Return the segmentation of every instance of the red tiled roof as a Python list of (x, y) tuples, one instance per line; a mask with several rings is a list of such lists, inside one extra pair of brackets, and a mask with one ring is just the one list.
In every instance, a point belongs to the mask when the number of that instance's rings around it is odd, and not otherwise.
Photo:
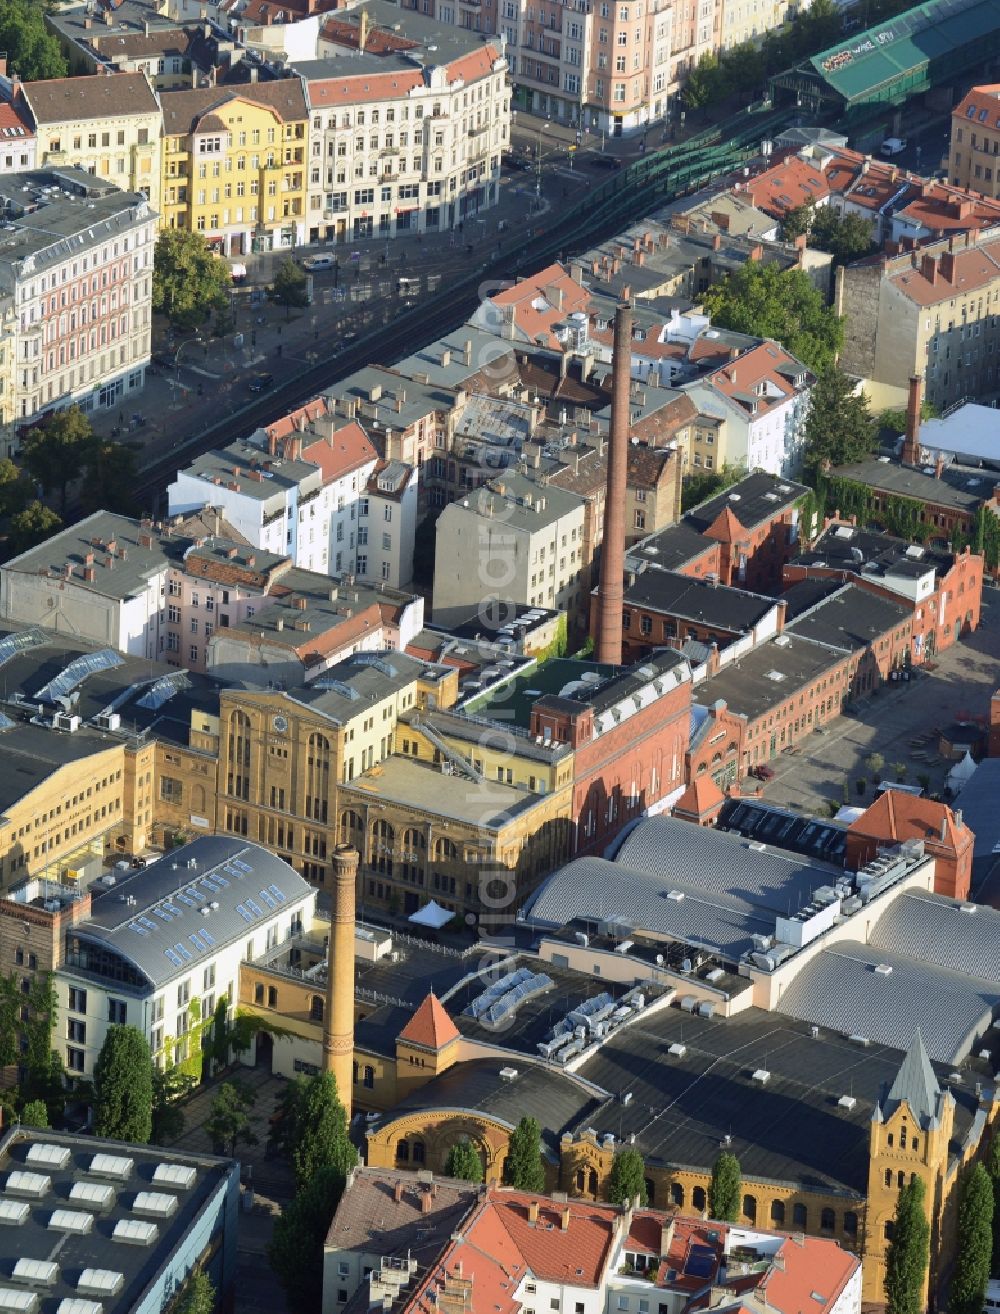
[(713, 539), (718, 542), (733, 543), (746, 538), (747, 531), (731, 508), (727, 504), (712, 523), (704, 532), (705, 537)]
[(797, 156), (793, 156), (746, 182), (745, 189), (755, 206), (766, 213), (779, 218), (801, 205), (827, 198), (830, 193), (830, 187), (824, 174), (815, 166)]
[[(417, 47), (419, 43), (398, 34), (379, 27), (369, 27), (365, 45), (365, 52), (373, 54), (384, 54), (393, 51), (409, 50)], [(354, 49), (358, 48), (360, 29), (360, 23), (352, 23), (336, 17), (327, 20), (321, 31), (321, 36), (331, 42)]]
[(459, 1033), (445, 1008), (432, 992), (425, 999), (400, 1033), (398, 1039), (407, 1043), (414, 1044), (431, 1050), (438, 1051), (459, 1037)]
[[(948, 254), (944, 244), (935, 244), (916, 252), (911, 262), (901, 268), (894, 262), (888, 266), (886, 276), (903, 296), (921, 306), (929, 306), (969, 294), (992, 283), (1000, 277), (1000, 241), (990, 241)], [(925, 255), (942, 256), (935, 263), (935, 278), (931, 281), (924, 269), (923, 259)], [(946, 277), (946, 261), (942, 258), (946, 254), (950, 255), (951, 277)]]
[(329, 483), (352, 471), (378, 459), (378, 453), (359, 424), (354, 420), (335, 431), (329, 440), (321, 439), (303, 448), (302, 458), (319, 466), (322, 472), (324, 483)]
[[(972, 88), (958, 105), (952, 111), (952, 118), (982, 123), (985, 128), (1000, 128), (1000, 84), (982, 84)], [(985, 119), (979, 118), (982, 113), (986, 115)]]
[(11, 141), (15, 139), (24, 140), (35, 137), (35, 132), (28, 118), (20, 113), (12, 102), (0, 102), (0, 137), (4, 141)]
[(831, 1309), (855, 1271), (858, 1258), (832, 1240), (810, 1236), (801, 1239), (787, 1238), (779, 1252), (784, 1265), (772, 1264), (767, 1270), (757, 1289), (766, 1294), (765, 1305), (783, 1314), (796, 1314), (808, 1310), (820, 1314)]
[[(423, 85), (423, 72), (416, 68), (412, 71), (404, 70), (360, 74), (344, 77), (309, 80), (309, 92), (313, 108), (340, 104), (404, 98), (414, 89)], [(470, 83), (489, 74), (499, 52), (491, 45), (487, 45), (445, 65), (445, 79), (449, 85), (461, 80)]]
[[(706, 381), (728, 399), (748, 409), (747, 396), (752, 394), (756, 403), (756, 414), (760, 415), (774, 405), (782, 405), (794, 392), (794, 383), (780, 370), (805, 369), (776, 342), (766, 341), (707, 375)], [(756, 388), (762, 384), (769, 384), (777, 393), (770, 391), (757, 395)]]
[(720, 808), (725, 800), (724, 796), (716, 783), (709, 775), (697, 778), (689, 785), (673, 806), (673, 812), (701, 818)]
[[(491, 297), (494, 305), (503, 308), (510, 307), (516, 328), (531, 341), (536, 344), (541, 337), (552, 348), (558, 350), (561, 346), (552, 331), (554, 325), (561, 322), (571, 313), (586, 309), (589, 301), (589, 293), (569, 275), (560, 263), (553, 264)], [(556, 303), (555, 293), (560, 294), (561, 305)]]
[[(958, 852), (973, 841), (973, 833), (965, 826), (958, 830), (953, 811), (946, 804), (895, 790), (888, 790), (862, 813), (851, 825), (848, 830), (853, 833), (899, 843), (912, 839), (946, 844)], [(942, 823), (945, 827), (945, 838), (942, 842)]]

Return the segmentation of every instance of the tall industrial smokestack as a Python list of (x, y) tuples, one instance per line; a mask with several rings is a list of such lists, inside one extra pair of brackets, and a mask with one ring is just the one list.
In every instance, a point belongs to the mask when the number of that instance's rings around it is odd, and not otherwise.
[(906, 427), (901, 459), (904, 464), (916, 465), (920, 463), (920, 435), (922, 399), (922, 380), (920, 375), (912, 375), (909, 380), (909, 387), (906, 418)]
[(350, 845), (342, 844), (337, 847), (333, 855), (334, 888), (327, 965), (327, 987), (323, 1034), (323, 1069), (334, 1074), (339, 1097), (350, 1120), (352, 1103), (354, 1040), (354, 994), (356, 879), (359, 863), (359, 852)]
[(625, 536), (625, 516), (630, 415), (632, 311), (629, 295), (626, 289), (616, 310), (614, 330), (611, 420), (597, 630), (596, 657), (599, 662), (620, 665), (622, 660)]

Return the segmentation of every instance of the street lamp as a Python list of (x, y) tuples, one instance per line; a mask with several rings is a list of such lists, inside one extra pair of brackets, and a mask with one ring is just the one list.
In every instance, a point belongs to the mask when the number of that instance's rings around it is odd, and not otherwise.
[(540, 202), (541, 190), (541, 144), (542, 132), (547, 129), (551, 125), (547, 122), (543, 125), (539, 125), (537, 133), (536, 156), (536, 201)]
[(174, 356), (174, 364), (175, 376), (174, 383), (176, 396), (176, 391), (179, 386), (179, 360), (184, 348), (192, 343), (202, 343), (202, 336), (199, 334), (185, 340), (179, 344)]

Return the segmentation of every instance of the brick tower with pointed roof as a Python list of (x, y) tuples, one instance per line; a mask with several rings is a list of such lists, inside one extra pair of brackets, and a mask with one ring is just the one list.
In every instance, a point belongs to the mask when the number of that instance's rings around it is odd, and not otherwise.
[(461, 1036), (445, 1007), (431, 990), (398, 1035), (396, 1045), (396, 1074), (397, 1096), (400, 1100), (408, 1093), (441, 1073), (458, 1061)]

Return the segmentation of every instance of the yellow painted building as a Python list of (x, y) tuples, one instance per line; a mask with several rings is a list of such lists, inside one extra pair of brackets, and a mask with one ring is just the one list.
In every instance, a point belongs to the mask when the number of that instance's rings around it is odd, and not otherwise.
[(85, 169), (126, 191), (145, 194), (154, 210), (160, 210), (160, 179), (161, 111), (146, 75), (137, 72), (112, 75), (98, 75), (22, 83), (18, 101), (36, 125), (38, 169), (70, 165)]
[(306, 208), (308, 115), (301, 83), (296, 77), (273, 82), (161, 93), (163, 128), (161, 226), (201, 232), (215, 249), (226, 256), (291, 247), (303, 241)]

